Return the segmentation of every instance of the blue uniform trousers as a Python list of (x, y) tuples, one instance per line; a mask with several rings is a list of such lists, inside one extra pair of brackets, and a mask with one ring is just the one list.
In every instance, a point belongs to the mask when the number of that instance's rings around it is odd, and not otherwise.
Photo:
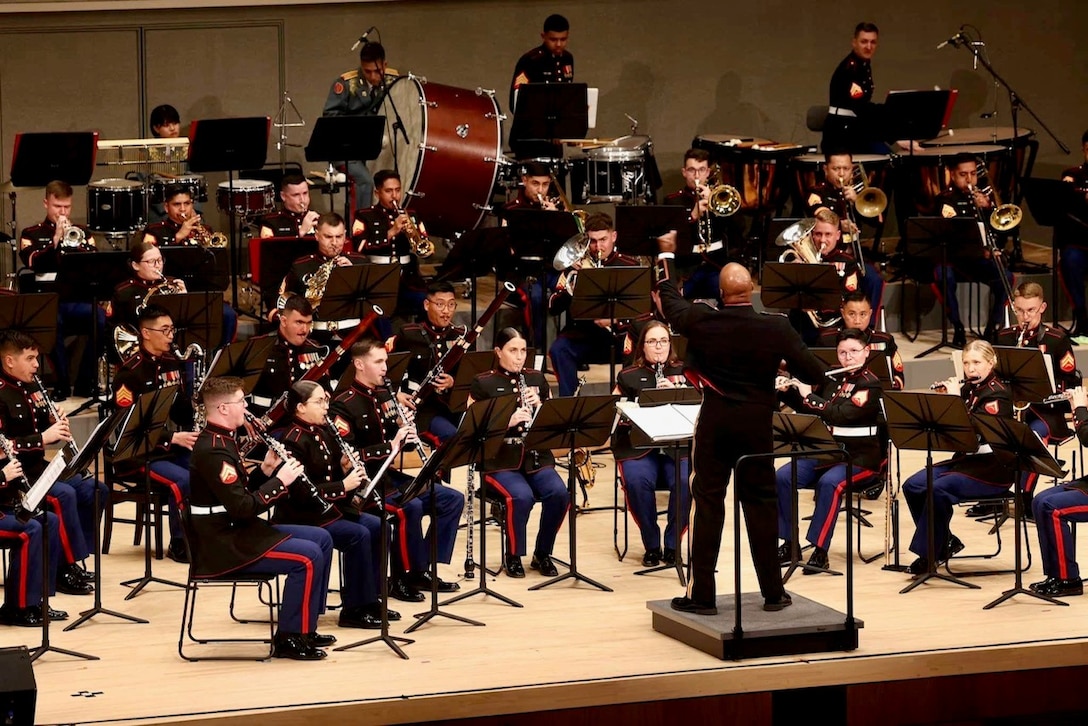
[[(945, 547), (950, 537), (949, 526), (955, 504), (965, 499), (992, 496), (1007, 490), (1008, 485), (999, 485), (972, 478), (960, 473), (950, 471), (948, 465), (936, 465), (933, 469), (934, 506), (935, 510), (934, 527), (934, 542), (939, 554)], [(921, 557), (929, 557), (927, 536), (926, 483), (926, 470), (922, 469), (909, 477), (901, 488), (917, 528), (909, 549)]]
[(168, 501), (170, 535), (172, 539), (180, 539), (182, 534), (178, 510), (182, 503), (188, 498), (190, 490), (189, 479), (189, 460), (191, 452), (181, 447), (176, 447), (172, 453), (171, 458), (152, 462), (150, 466), (150, 478), (152, 483), (165, 487), (171, 495)]
[[(797, 459), (797, 489), (816, 489), (816, 504), (806, 537), (808, 542), (825, 550), (829, 549), (837, 521), (842, 499), (848, 488), (854, 490), (869, 487), (880, 473), (854, 466), (849, 486), (847, 480), (847, 464), (841, 463), (832, 465), (820, 464), (815, 459)], [(793, 541), (794, 533), (791, 521), (792, 499), (792, 464), (786, 464), (776, 471), (776, 484), (778, 496), (778, 534), (781, 539)]]
[(380, 519), (376, 516), (363, 514), (358, 521), (341, 518), (323, 526), (331, 537), (334, 547), (342, 552), (343, 562), (343, 578), (340, 589), (342, 607), (347, 608), (354, 608), (377, 602), (378, 594), (376, 585), (378, 573), (377, 565), (378, 557), (375, 552), (375, 544), (380, 545)]
[(1079, 568), (1076, 560), (1075, 543), (1070, 522), (1088, 522), (1088, 492), (1076, 487), (1058, 485), (1035, 494), (1032, 504), (1038, 535), (1044, 575), (1065, 579), (1080, 579)]
[(1075, 313), (1084, 314), (1087, 305), (1085, 293), (1085, 279), (1088, 274), (1088, 249), (1069, 245), (1060, 250), (1059, 267), (1061, 283), (1069, 299)]
[[(460, 518), (465, 502), (462, 493), (437, 483), (432, 489), (401, 506), (399, 492), (387, 497), (386, 510), (393, 514), (396, 531), (393, 550), (395, 562), (405, 571), (423, 571), (429, 569), (430, 559), (429, 537), (437, 536), (437, 553), (439, 562), (448, 564), (452, 558)], [(427, 532), (423, 532), (422, 520), (424, 516), (430, 517), (432, 496), (435, 500), (437, 523), (431, 522)], [(403, 475), (398, 475), (393, 478), (402, 485), (409, 479)]]
[[(4, 578), (4, 603), (10, 607), (23, 608), (39, 605), (42, 597), (43, 526), (34, 518), (24, 523), (19, 521), (13, 513), (0, 513), (0, 546), (8, 548), (8, 570)], [(59, 527), (57, 517), (48, 512), (43, 515), (47, 518), (49, 539), (49, 575), (50, 594), (55, 593), (55, 585), (60, 553)]]
[[(659, 482), (670, 492), (668, 503), (664, 542), (664, 547), (677, 550), (679, 541), (687, 527), (690, 512), (689, 459), (685, 457), (681, 458), (680, 467), (679, 496), (677, 495), (675, 477), (675, 462), (672, 456), (656, 449), (639, 458), (626, 460), (619, 463), (620, 482), (624, 489), (628, 510), (640, 530), (644, 548), (648, 551), (662, 547), (661, 531), (659, 526), (655, 491)], [(676, 524), (678, 504), (680, 508), (681, 530), (677, 531)]]
[(519, 556), (526, 555), (527, 524), (534, 502), (539, 499), (542, 506), (539, 527), (534, 552), (545, 555), (551, 555), (556, 537), (566, 515), (569, 505), (568, 491), (554, 467), (546, 467), (531, 474), (515, 471), (488, 473), (483, 478), (484, 484), (504, 498), (506, 505), (506, 523), (509, 546), (509, 554)]
[(240, 574), (283, 574), (287, 576), (283, 590), (278, 619), (279, 631), (287, 633), (311, 633), (316, 631), (317, 617), (324, 609), (333, 544), (331, 536), (323, 528), (298, 525), (274, 525), (276, 529), (292, 536), (278, 544), (257, 561), (237, 571)]
[(46, 497), (47, 502), (59, 519), (58, 529), (65, 562), (70, 563), (85, 559), (92, 553), (94, 544), (98, 535), (94, 509), (94, 493), (96, 484), (99, 490), (100, 501), (103, 508), (108, 505), (108, 487), (90, 477), (77, 474), (69, 479), (56, 482), (50, 489)]

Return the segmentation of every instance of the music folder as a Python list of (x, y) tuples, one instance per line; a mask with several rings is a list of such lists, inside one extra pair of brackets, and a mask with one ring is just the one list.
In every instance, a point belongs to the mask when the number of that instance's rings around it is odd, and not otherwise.
[(686, 440), (693, 437), (695, 424), (701, 404), (678, 403), (657, 405), (649, 407), (642, 406), (636, 401), (621, 401), (616, 404), (621, 416), (632, 422), (637, 430), (632, 433), (632, 443), (637, 446), (658, 444)]

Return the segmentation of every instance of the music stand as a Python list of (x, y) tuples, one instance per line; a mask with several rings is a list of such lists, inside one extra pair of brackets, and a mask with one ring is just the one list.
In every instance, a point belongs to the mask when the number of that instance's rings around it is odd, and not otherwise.
[(579, 572), (577, 565), (576, 518), (576, 468), (573, 464), (575, 448), (591, 449), (603, 445), (610, 437), (619, 395), (604, 395), (550, 399), (544, 401), (525, 437), (524, 446), (526, 451), (537, 449), (566, 449), (568, 453), (568, 467), (567, 484), (569, 500), (568, 516), (570, 556), (570, 566), (568, 572), (528, 589), (539, 590), (568, 579), (584, 582), (606, 592), (612, 592), (612, 589), (589, 578)]
[(395, 310), (400, 280), (400, 265), (396, 263), (386, 264), (363, 264), (332, 268), (320, 305), (320, 320), (329, 321), (365, 318), (372, 307)]
[(446, 281), (463, 276), (468, 287), (466, 294), (470, 301), (470, 315), (472, 327), (477, 321), (477, 296), (475, 292), (475, 278), (488, 276), (494, 268), (497, 272), (510, 256), (510, 231), (508, 227), (493, 227), (470, 230), (461, 235), (456, 236), (446, 258), (438, 269), (434, 281)]
[(937, 571), (938, 550), (934, 541), (933, 472), (933, 451), (950, 452), (975, 451), (979, 445), (977, 432), (960, 397), (943, 394), (885, 391), (882, 400), (889, 436), (898, 449), (926, 451), (927, 558), (928, 570), (899, 592), (906, 593), (930, 579), (937, 578), (972, 589), (980, 587), (954, 576)]
[[(145, 492), (150, 506), (151, 496), (150, 464), (156, 453), (162, 432), (170, 416), (170, 410), (178, 391), (177, 384), (142, 393), (126, 411), (121, 424), (121, 432), (111, 454), (111, 461), (122, 461), (133, 459), (143, 459)], [(120, 585), (134, 588), (124, 599), (130, 600), (140, 593), (144, 587), (153, 582), (175, 587), (185, 588), (184, 584), (154, 577), (151, 566), (151, 519), (149, 510), (144, 519), (145, 534), (144, 561), (145, 566), (143, 577), (124, 581)]]
[[(614, 321), (618, 319), (634, 319), (651, 309), (650, 293), (652, 281), (651, 269), (647, 267), (585, 268), (578, 273), (577, 291), (572, 297), (569, 315), (576, 320), (593, 320), (603, 318)], [(609, 347), (610, 383), (609, 390), (615, 389), (615, 376), (615, 340), (611, 340)]]
[(655, 260), (659, 251), (657, 238), (671, 231), (677, 231), (677, 256), (691, 254), (694, 241), (691, 234), (691, 222), (686, 207), (675, 205), (618, 205), (615, 209), (615, 227), (617, 234), (617, 247), (622, 246), (626, 254), (637, 256), (647, 256)]
[(1023, 587), (1023, 568), (1021, 548), (1021, 525), (1023, 517), (1021, 474), (1028, 473), (1064, 478), (1066, 473), (1036, 433), (1026, 424), (1004, 417), (979, 415), (971, 417), (984, 441), (991, 445), (995, 453), (1000, 452), (1015, 459), (1014, 483), (1015, 575), (1013, 587), (1005, 591), (996, 599), (984, 606), (986, 611), (1020, 594), (1027, 595), (1050, 603), (1065, 606), (1069, 603)]
[(1053, 376), (1053, 369), (1048, 361), (1049, 356), (1037, 348), (1020, 348), (1005, 346), (993, 346), (997, 357), (995, 368), (996, 375), (1010, 387), (1012, 400), (1016, 402), (1039, 403), (1055, 392), (1055, 382)]
[(799, 264), (774, 262), (764, 265), (760, 299), (763, 307), (796, 310), (834, 310), (840, 305), (842, 297), (842, 287), (834, 266), (830, 264)]
[(939, 135), (958, 92), (951, 90), (913, 90), (909, 91), (889, 91), (883, 105), (882, 132), (880, 136), (886, 139), (918, 140), (935, 138)]
[[(1082, 232), (1088, 231), (1088, 221), (1073, 213), (1079, 208), (1082, 214), (1088, 211), (1085, 207), (1083, 196), (1077, 194), (1075, 186), (1060, 179), (1029, 178), (1021, 179), (1023, 195), (1035, 221), (1041, 226), (1057, 228), (1067, 224), (1077, 225)], [(1059, 249), (1056, 230), (1051, 247), (1051, 281), (1053, 294), (1056, 296), (1059, 289)], [(1059, 306), (1056, 300), (1051, 311), (1053, 325), (1058, 326)]]
[(210, 361), (205, 381), (211, 377), (234, 376), (241, 378), (243, 391), (248, 395), (256, 384), (263, 372), (269, 354), (277, 340), (276, 336), (255, 336), (243, 341), (232, 343), (218, 350)]
[(11, 172), (11, 182), (14, 187), (44, 187), (53, 180), (63, 180), (74, 186), (85, 186), (93, 176), (97, 149), (98, 132), (24, 132), (15, 135)]
[(164, 260), (164, 270), (170, 270), (173, 276), (184, 280), (188, 292), (214, 291), (222, 293), (229, 287), (229, 250), (222, 248), (206, 248), (198, 246), (166, 246), (159, 248)]
[[(466, 352), (459, 362), (456, 370), (454, 384), (450, 391), (449, 404), (450, 410), (455, 413), (463, 412), (466, 408), (473, 380), (479, 374), (490, 370), (495, 367), (495, 353), (489, 349), (484, 351), (472, 351)], [(530, 360), (527, 355), (526, 360)]]
[(27, 334), (35, 340), (43, 354), (47, 354), (55, 346), (58, 333), (57, 324), (59, 297), (57, 293), (33, 293), (8, 296), (0, 296), (0, 329), (13, 329)]
[(261, 252), (258, 270), (261, 290), (261, 300), (266, 309), (270, 310), (276, 307), (280, 284), (291, 268), (295, 260), (317, 252), (316, 238), (272, 237), (260, 239), (259, 243)]
[(518, 87), (510, 134), (511, 143), (524, 140), (548, 140), (585, 138), (588, 131), (588, 85), (583, 83), (528, 83)]
[[(234, 174), (237, 170), (263, 167), (266, 161), (271, 121), (270, 116), (256, 117), (208, 119), (192, 120), (189, 131), (188, 164), (190, 171), (197, 173), (226, 171), (228, 175), (228, 189), (233, 189)], [(238, 304), (237, 284), (241, 268), (240, 246), (236, 231), (237, 209), (232, 203), (229, 207), (230, 228), (229, 239), (231, 266), (231, 300), (236, 309)]]
[[(976, 259), (983, 255), (983, 246), (979, 243), (979, 229), (976, 220), (969, 218), (917, 217), (907, 219), (904, 235), (904, 254), (913, 260), (925, 260), (931, 263), (931, 270), (935, 271), (938, 265), (945, 270), (959, 262)], [(946, 273), (937, 283), (940, 290), (942, 314), (941, 338), (937, 344), (916, 355), (916, 359), (924, 357), (935, 351), (951, 346), (948, 336), (947, 285)], [(921, 327), (921, 312), (915, 309), (917, 323), (915, 339)], [(948, 252), (953, 243), (956, 247), (954, 254)]]
[[(310, 162), (343, 163), (346, 169), (348, 162), (366, 162), (377, 158), (381, 153), (386, 116), (323, 116), (316, 119), (309, 141), (304, 150), (306, 160)], [(351, 197), (345, 184), (344, 220), (352, 219)], [(364, 206), (369, 206), (371, 200), (358, 200)]]
[(182, 351), (189, 343), (195, 343), (201, 346), (205, 353), (219, 345), (223, 335), (222, 324), (222, 293), (212, 292), (190, 292), (186, 293), (162, 296), (156, 296), (156, 303), (168, 312), (177, 331), (175, 346)]

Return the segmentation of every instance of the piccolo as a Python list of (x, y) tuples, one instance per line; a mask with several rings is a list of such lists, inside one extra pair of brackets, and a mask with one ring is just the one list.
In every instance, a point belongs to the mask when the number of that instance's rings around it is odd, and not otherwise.
[[(947, 387), (945, 381), (938, 381), (931, 384), (930, 389), (935, 391), (942, 390), (946, 390)], [(969, 381), (965, 378), (958, 379), (958, 385), (963, 386)]]

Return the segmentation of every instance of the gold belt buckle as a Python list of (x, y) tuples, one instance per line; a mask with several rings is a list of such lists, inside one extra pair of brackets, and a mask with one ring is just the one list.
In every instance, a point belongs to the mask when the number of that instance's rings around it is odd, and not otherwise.
[(339, 326), (338, 321), (328, 321), (327, 323), (326, 330), (329, 332), (337, 332)]

